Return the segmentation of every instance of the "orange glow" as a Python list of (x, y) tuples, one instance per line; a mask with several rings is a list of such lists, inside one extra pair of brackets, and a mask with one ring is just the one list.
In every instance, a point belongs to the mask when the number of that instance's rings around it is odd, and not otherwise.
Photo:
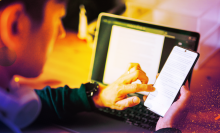
[(17, 77), (13, 80), (15, 80), (15, 82), (19, 82), (19, 78)]
[(220, 114), (219, 116), (214, 119), (216, 120), (220, 119)]

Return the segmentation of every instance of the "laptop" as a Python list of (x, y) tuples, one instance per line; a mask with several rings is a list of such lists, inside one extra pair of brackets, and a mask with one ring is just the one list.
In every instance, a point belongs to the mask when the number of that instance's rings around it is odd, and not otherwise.
[[(156, 78), (156, 74), (160, 72), (169, 54), (174, 46), (179, 45), (185, 48), (197, 51), (200, 36), (198, 33), (164, 26), (133, 19), (106, 13), (101, 13), (98, 18), (95, 39), (96, 47), (94, 51), (90, 74), (90, 82), (97, 82), (101, 84), (107, 85), (112, 83), (120, 77), (124, 73), (130, 62), (139, 63), (141, 67), (146, 73), (149, 79), (149, 84), (154, 84)], [(122, 111), (113, 110), (108, 108), (100, 109), (94, 112), (83, 112), (75, 116), (74, 122), (67, 125), (61, 125), (66, 129), (73, 132), (88, 133), (92, 132), (97, 133), (113, 133), (143, 133), (151, 132), (155, 130), (156, 123), (159, 118), (160, 117), (148, 110), (143, 106), (144, 100), (139, 105)], [(138, 92), (140, 93), (129, 94), (130, 97), (135, 95), (141, 98), (149, 93), (145, 92)], [(192, 71), (188, 77), (189, 83), (191, 80)], [(137, 81), (138, 84), (141, 81)]]

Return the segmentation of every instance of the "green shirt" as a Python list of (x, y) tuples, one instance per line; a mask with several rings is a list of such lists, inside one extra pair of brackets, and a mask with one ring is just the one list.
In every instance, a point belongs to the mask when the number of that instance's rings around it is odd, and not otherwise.
[(79, 89), (72, 89), (67, 86), (61, 87), (54, 89), (53, 90), (50, 86), (46, 86), (44, 89), (40, 90), (35, 90), (40, 99), (42, 104), (42, 108), (38, 118), (37, 121), (50, 121), (54, 122), (65, 121), (71, 119), (71, 117), (80, 112), (87, 111), (91, 111), (92, 109), (88, 101), (85, 89), (85, 85), (83, 83)]

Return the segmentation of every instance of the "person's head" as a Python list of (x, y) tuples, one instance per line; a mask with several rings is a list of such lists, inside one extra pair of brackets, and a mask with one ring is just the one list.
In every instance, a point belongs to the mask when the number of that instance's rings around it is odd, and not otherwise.
[(34, 77), (38, 76), (41, 72), (44, 64), (48, 55), (52, 50), (54, 44), (57, 38), (61, 38), (65, 36), (65, 31), (62, 24), (61, 19), (65, 14), (65, 0), (1, 0), (0, 3), (0, 73), (3, 69), (8, 75), (12, 76), (16, 74), (21, 75), (27, 77)]

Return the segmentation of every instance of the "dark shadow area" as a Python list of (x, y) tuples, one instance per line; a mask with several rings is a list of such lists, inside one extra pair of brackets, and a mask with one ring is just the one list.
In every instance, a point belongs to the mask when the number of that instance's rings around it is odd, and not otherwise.
[(67, 12), (66, 16), (63, 20), (64, 27), (67, 29), (71, 30), (78, 31), (79, 18), (79, 14), (80, 10), (79, 7), (82, 3), (85, 6), (87, 18), (89, 23), (98, 17), (99, 13), (108, 11), (114, 7), (114, 1), (112, 0), (69, 0), (68, 4), (67, 5)]

